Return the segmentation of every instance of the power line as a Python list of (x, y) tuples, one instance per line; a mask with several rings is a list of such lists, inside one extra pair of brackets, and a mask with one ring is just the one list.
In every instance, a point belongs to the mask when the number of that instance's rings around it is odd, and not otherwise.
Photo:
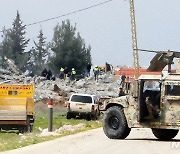
[[(63, 17), (74, 14), (87, 10), (98, 6), (103, 5), (112, 1), (114, 0), (108, 0), (103, 2), (87, 7), (82, 9), (81, 9), (68, 13), (55, 17), (54, 17), (47, 19), (32, 23), (25, 25), (27, 26), (25, 27), (30, 26), (42, 23), (52, 20)], [(0, 31), (1, 32), (2, 32), (4, 31)]]
[(108, 0), (103, 2), (102, 2), (88, 7), (74, 11), (69, 13), (65, 14), (55, 17), (51, 18), (36, 22), (26, 25), (27, 26), (29, 26), (41, 23), (45, 22), (59, 18), (73, 14), (77, 13), (90, 9), (98, 6), (103, 5), (112, 1), (114, 0)]

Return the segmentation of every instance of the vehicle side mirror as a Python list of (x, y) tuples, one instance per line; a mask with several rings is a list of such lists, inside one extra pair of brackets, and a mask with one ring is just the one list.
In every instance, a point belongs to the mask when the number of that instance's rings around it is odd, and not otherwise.
[(133, 84), (133, 97), (135, 98), (139, 97), (138, 96), (139, 87), (138, 80), (135, 80)]

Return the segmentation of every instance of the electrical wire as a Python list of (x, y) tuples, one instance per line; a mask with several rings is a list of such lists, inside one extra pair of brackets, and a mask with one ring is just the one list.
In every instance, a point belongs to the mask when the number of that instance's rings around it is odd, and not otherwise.
[(69, 15), (74, 14), (87, 10), (98, 6), (103, 5), (112, 1), (114, 0), (108, 0), (103, 2), (102, 2), (88, 7), (74, 11), (69, 13), (65, 14), (55, 17), (51, 18), (36, 22), (29, 24), (25, 25), (28, 26), (29, 26), (41, 23), (45, 22), (59, 18), (64, 17)]
[[(25, 25), (26, 27), (29, 26), (30, 26), (42, 23), (53, 20), (59, 18), (74, 14), (87, 10), (98, 6), (103, 5), (112, 1), (114, 0), (108, 0), (103, 2), (87, 7), (82, 9), (81, 9), (68, 13), (58, 16), (47, 19), (32, 23)], [(0, 31), (1, 32), (2, 32), (4, 31)]]

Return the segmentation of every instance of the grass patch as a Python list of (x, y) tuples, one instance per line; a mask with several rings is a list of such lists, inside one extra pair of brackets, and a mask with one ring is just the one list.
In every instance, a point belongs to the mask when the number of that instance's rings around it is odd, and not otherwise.
[(43, 129), (48, 128), (48, 112), (42, 111), (36, 113), (35, 121), (33, 131), (33, 133), (20, 135), (18, 131), (1, 131), (0, 136), (0, 151), (3, 151), (15, 149), (29, 145), (38, 143), (50, 140), (64, 136), (88, 130), (98, 128), (102, 126), (102, 124), (101, 120), (95, 121), (88, 121), (84, 119), (73, 119), (67, 120), (65, 116), (65, 113), (54, 112), (53, 115), (53, 131), (63, 126), (64, 125), (76, 125), (80, 123), (82, 123), (86, 124), (86, 127), (80, 130), (78, 130), (71, 132), (64, 132), (62, 133), (58, 136), (54, 136), (38, 137), (38, 136), (41, 132), (39, 128)]

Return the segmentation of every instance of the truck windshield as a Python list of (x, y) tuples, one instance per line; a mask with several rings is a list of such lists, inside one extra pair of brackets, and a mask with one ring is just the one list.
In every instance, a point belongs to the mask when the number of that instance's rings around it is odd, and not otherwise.
[(73, 95), (71, 99), (71, 101), (76, 102), (88, 103), (92, 103), (92, 98), (89, 96), (83, 96), (77, 95)]
[(180, 85), (166, 85), (165, 87), (166, 95), (175, 96), (180, 96)]

